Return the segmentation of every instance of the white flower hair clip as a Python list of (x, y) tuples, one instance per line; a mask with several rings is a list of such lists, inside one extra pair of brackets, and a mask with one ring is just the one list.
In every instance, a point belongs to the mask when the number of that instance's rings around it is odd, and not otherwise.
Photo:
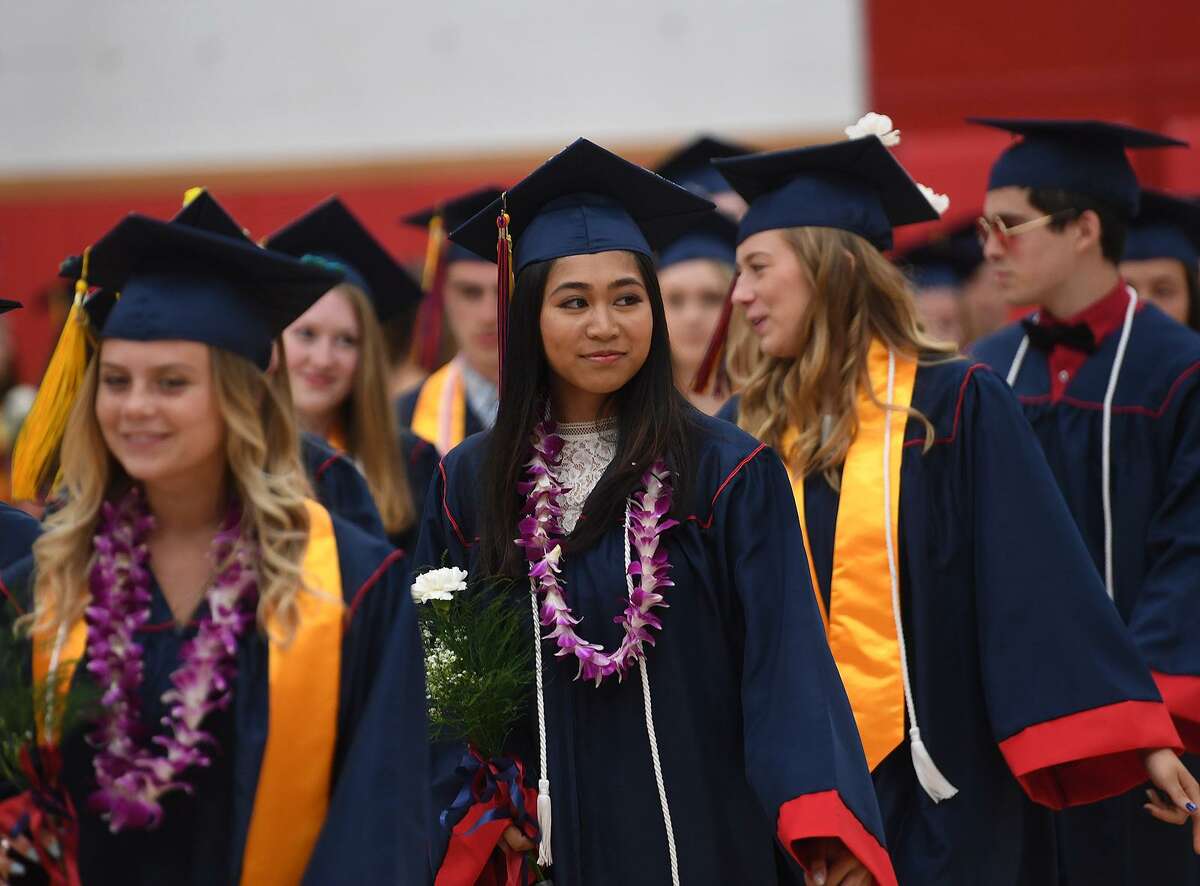
[(848, 138), (853, 139), (874, 135), (878, 136), (883, 144), (888, 147), (893, 147), (899, 145), (901, 140), (900, 131), (894, 128), (892, 120), (889, 116), (868, 112), (853, 125), (845, 128), (844, 132)]
[(950, 199), (947, 195), (935, 192), (932, 188), (917, 182), (917, 186), (934, 210), (941, 216), (945, 215), (949, 208), (950, 204)]

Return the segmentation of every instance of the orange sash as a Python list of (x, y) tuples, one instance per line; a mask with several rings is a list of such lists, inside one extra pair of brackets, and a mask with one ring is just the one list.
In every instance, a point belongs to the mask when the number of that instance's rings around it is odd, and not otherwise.
[(411, 429), (416, 435), (432, 443), (442, 456), (465, 439), (466, 421), (466, 401), (464, 385), (457, 360), (452, 360), (428, 378), (423, 385), (414, 408)]
[[(849, 449), (843, 470), (835, 537), (829, 613), (825, 613), (808, 536), (804, 507), (804, 477), (791, 476), (813, 586), (826, 623), (830, 645), (849, 698), (871, 770), (904, 740), (905, 707), (898, 640), (891, 600), (891, 582), (885, 521), (883, 459), (885, 429), (891, 420), (890, 450), (891, 538), (898, 539), (900, 482), (904, 432), (908, 416), (902, 409), (884, 410), (875, 404), (866, 389), (859, 391), (857, 409), (859, 428)], [(887, 403), (888, 347), (873, 340), (868, 355), (868, 373), (877, 401)], [(906, 409), (911, 403), (917, 368), (916, 360), (897, 357), (892, 405)]]
[[(269, 642), (269, 708), (268, 731), (243, 860), (242, 884), (292, 884), (300, 882), (324, 822), (330, 793), (338, 711), (343, 610), (344, 606), (337, 547), (329, 512), (312, 500), (306, 502), (310, 522), (309, 537), (302, 568), (309, 589), (297, 596), (300, 621), (291, 643), (285, 647)], [(55, 638), (35, 637), (33, 652), (34, 684), (44, 681), (52, 668), (78, 661), (85, 651), (86, 627), (82, 618)], [(44, 718), (39, 717), (39, 741), (55, 737), (52, 704)], [(60, 671), (64, 677), (58, 689), (66, 693), (74, 667)], [(268, 624), (268, 636), (281, 636), (282, 628), (272, 617)]]

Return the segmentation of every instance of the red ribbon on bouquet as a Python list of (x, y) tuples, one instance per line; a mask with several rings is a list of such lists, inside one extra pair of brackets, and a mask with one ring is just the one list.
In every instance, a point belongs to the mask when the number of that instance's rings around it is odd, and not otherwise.
[(528, 886), (532, 874), (525, 855), (498, 848), (503, 832), (513, 824), (532, 840), (537, 841), (536, 809), (537, 791), (524, 785), (524, 765), (517, 757), (484, 760), (472, 746), (457, 769), (466, 782), (453, 803), (441, 816), (443, 826), (453, 824), (449, 846), (435, 881), (435, 886)]
[[(75, 809), (69, 794), (58, 786), (58, 776), (61, 769), (61, 758), (56, 748), (39, 747), (35, 758), (28, 747), (21, 750), (21, 769), (30, 782), (30, 789), (0, 802), (0, 835), (27, 835), (38, 850), (42, 860), (42, 865), (51, 886), (80, 886), (78, 867), (78, 833)], [(52, 838), (58, 844), (59, 858), (53, 858), (46, 848)]]

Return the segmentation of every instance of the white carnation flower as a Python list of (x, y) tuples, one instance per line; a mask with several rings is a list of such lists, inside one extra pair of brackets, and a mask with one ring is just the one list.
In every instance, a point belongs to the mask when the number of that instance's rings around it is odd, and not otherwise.
[(450, 567), (428, 571), (417, 576), (410, 590), (415, 603), (422, 604), (432, 600), (452, 600), (455, 593), (466, 589), (467, 572), (457, 567)]
[(947, 195), (938, 193), (932, 189), (918, 182), (917, 186), (930, 204), (939, 215), (944, 215), (950, 206), (950, 200)]
[(872, 112), (868, 112), (854, 125), (846, 127), (844, 131), (848, 138), (854, 139), (874, 135), (878, 136), (884, 145), (888, 147), (893, 147), (900, 144), (900, 131), (893, 128), (893, 123), (891, 117)]

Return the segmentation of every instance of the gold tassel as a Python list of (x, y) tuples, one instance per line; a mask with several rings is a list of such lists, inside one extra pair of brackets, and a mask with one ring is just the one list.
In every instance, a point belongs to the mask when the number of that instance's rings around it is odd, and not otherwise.
[(194, 186), (185, 191), (182, 202), (182, 206), (185, 208), (191, 204), (196, 199), (207, 190), (202, 186)]
[(82, 305), (88, 289), (87, 278), (90, 248), (83, 253), (81, 278), (76, 283), (74, 300), (64, 327), (43, 377), (33, 404), (23, 424), (15, 444), (12, 461), (12, 495), (15, 500), (36, 500), (52, 479), (67, 420), (86, 370), (88, 337), (86, 313)]

